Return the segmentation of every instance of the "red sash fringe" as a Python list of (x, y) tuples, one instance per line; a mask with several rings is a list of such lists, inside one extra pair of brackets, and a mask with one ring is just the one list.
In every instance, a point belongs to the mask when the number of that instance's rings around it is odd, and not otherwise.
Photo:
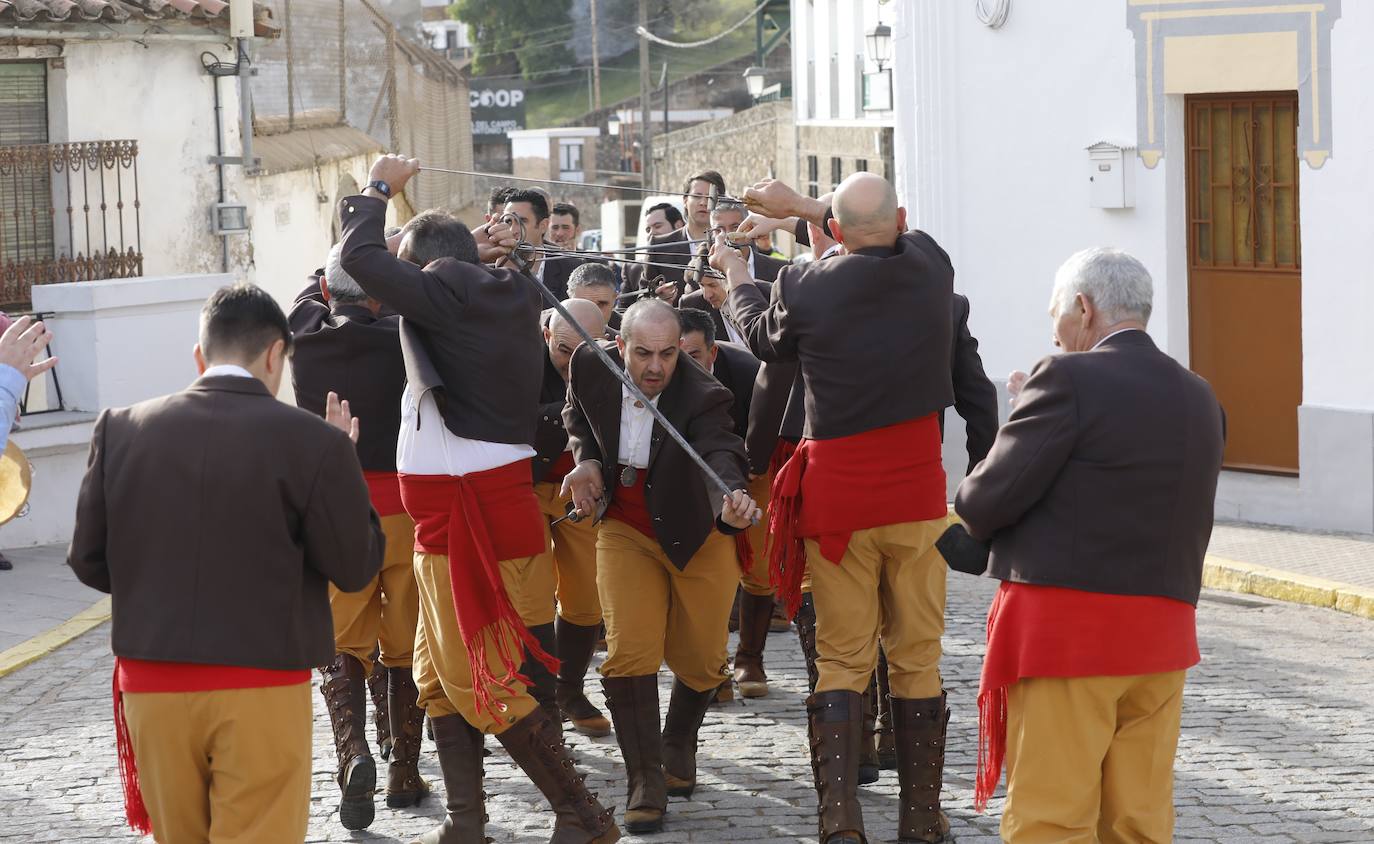
[[(490, 713), (496, 705), (494, 688), (513, 693), (513, 683), (530, 684), (519, 672), (525, 650), (556, 674), (559, 660), (543, 651), (514, 609), (501, 578), (499, 561), (533, 556), (546, 550), (541, 513), (534, 493), (527, 460), (464, 476), (399, 475), (406, 509), (416, 522), (416, 547), (420, 552), (447, 555), (456, 617), (470, 659), (475, 709), (480, 713)], [(503, 674), (499, 677), (489, 664), (488, 641), (495, 642)], [(515, 637), (504, 635), (507, 627)]]

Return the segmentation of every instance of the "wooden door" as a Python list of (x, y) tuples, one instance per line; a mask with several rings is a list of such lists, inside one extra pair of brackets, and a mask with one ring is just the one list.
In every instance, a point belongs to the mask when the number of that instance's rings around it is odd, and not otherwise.
[(1232, 469), (1289, 474), (1298, 472), (1298, 409), (1302, 394), (1301, 271), (1297, 148), (1298, 101), (1296, 92), (1187, 97), (1189, 276), (1191, 367), (1211, 383), (1226, 410), (1229, 425), (1224, 465)]

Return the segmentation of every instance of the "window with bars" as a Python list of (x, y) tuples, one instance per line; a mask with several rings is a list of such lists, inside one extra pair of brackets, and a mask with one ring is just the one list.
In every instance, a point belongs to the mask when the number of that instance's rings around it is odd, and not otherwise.
[(807, 168), (807, 187), (808, 195), (812, 198), (818, 198), (820, 195), (819, 182), (819, 161), (817, 156), (813, 155), (806, 156)]
[(857, 159), (855, 165), (855, 172), (869, 172), (869, 161), (866, 159)]
[(560, 165), (561, 177), (565, 179), (584, 179), (583, 162), (583, 143), (579, 142), (560, 142)]
[[(51, 171), (46, 167), (25, 168), (21, 178), (19, 166), (7, 159), (8, 178), (0, 179), (0, 275), (8, 288), (9, 276), (36, 263), (52, 259), (54, 252), (53, 236)], [(46, 62), (0, 62), (0, 147), (25, 147), (48, 144), (48, 132)], [(19, 154), (19, 150), (0, 151), (0, 158), (9, 159)], [(13, 298), (13, 294), (5, 293), (3, 298)]]
[(839, 157), (831, 157), (831, 190), (836, 189), (843, 180), (843, 160)]

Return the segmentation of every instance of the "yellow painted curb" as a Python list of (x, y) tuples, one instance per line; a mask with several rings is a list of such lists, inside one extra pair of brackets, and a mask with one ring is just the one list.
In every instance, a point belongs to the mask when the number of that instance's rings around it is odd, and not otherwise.
[(105, 597), (60, 625), (0, 653), (0, 678), (5, 676), (52, 652), (99, 625), (109, 620), (111, 616), (111, 598)]
[(1255, 595), (1282, 601), (1327, 608), (1374, 620), (1374, 589), (1365, 588), (1209, 555), (1204, 561), (1203, 582), (1204, 586), (1221, 590)]

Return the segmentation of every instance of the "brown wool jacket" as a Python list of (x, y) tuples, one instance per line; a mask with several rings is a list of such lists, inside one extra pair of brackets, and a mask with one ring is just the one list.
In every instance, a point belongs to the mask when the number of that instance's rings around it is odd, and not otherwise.
[[(646, 500), (660, 546), (676, 568), (684, 569), (715, 527), (725, 533), (738, 532), (719, 521), (723, 494), (709, 485), (699, 468), (655, 421), (650, 441), (650, 454), (645, 483)], [(674, 374), (658, 399), (658, 408), (732, 490), (748, 489), (743, 440), (736, 434), (730, 413), (733, 401), (730, 392), (686, 354), (679, 355)], [(618, 454), (622, 405), (622, 384), (584, 343), (573, 355), (568, 400), (563, 416), (576, 461), (600, 460), (607, 501), (612, 501), (619, 484)], [(602, 344), (616, 363), (624, 365), (614, 344)]]
[(1224, 415), (1209, 384), (1158, 349), (1146, 332), (1132, 330), (1110, 337), (1094, 351), (1058, 355), (1038, 363), (1025, 385), (1008, 422), (1001, 429), (988, 456), (959, 487), (954, 506), (975, 539), (991, 540), (990, 574), (1002, 580), (1114, 594), (1162, 596), (1196, 604), (1200, 590), (1203, 560), (1212, 530), (1215, 493), (1224, 443)]
[(363, 589), (380, 569), (385, 541), (349, 437), (308, 412), (277, 401), (257, 378), (219, 376), (201, 379), (182, 392), (129, 407), (104, 411), (96, 423), (86, 475), (81, 485), (68, 564), (83, 583), (113, 596), (112, 649), (118, 657), (270, 669), (304, 669), (327, 664), (335, 651), (328, 584), (349, 592)]
[(353, 196), (341, 200), (342, 266), (369, 295), (401, 315), (401, 344), (410, 388), (417, 399), (432, 390), (446, 427), (457, 436), (490, 442), (520, 444), (533, 444), (542, 370), (543, 347), (539, 321), (543, 299), (535, 282), (511, 270), (493, 269), (445, 257), (422, 269), (392, 256), (386, 249), (383, 232), (387, 203), (373, 197)]

